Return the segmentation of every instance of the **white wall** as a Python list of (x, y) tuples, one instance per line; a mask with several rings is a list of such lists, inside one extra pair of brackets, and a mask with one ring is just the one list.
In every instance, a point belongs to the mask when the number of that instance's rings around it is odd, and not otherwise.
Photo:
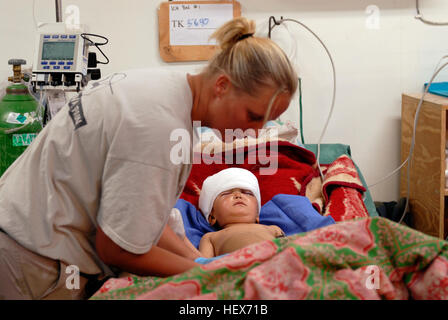
[[(436, 27), (425, 25), (414, 18), (416, 0), (240, 0), (243, 15), (256, 20), (262, 34), (267, 35), (267, 21), (270, 16), (298, 19), (317, 33), (326, 44), (335, 61), (337, 73), (337, 93), (335, 110), (324, 139), (323, 143), (345, 143), (351, 146), (353, 157), (370, 185), (400, 165), (400, 125), (401, 93), (421, 92), (423, 83), (428, 81), (439, 59), (448, 53), (448, 27)], [(79, 6), (81, 23), (89, 25), (89, 31), (107, 36), (111, 42), (104, 49), (111, 61), (109, 65), (102, 66), (102, 75), (130, 68), (160, 66), (179, 68), (194, 72), (200, 70), (204, 62), (166, 64), (160, 58), (158, 48), (157, 8), (162, 1), (148, 0), (62, 0), (63, 8), (71, 4)], [(304, 134), (306, 143), (316, 143), (328, 114), (331, 100), (332, 81), (329, 61), (319, 43), (308, 33), (296, 24), (286, 24), (297, 42), (297, 64), (303, 80)], [(0, 0), (0, 82), (10, 74), (10, 67), (6, 64), (9, 58), (25, 58), (31, 65), (33, 56), (35, 29), (31, 0)], [(441, 21), (448, 21), (448, 0), (426, 0), (421, 2), (421, 9), (426, 18)], [(371, 189), (375, 201), (389, 201), (398, 199), (399, 179), (398, 175)], [(35, 18), (42, 22), (55, 22), (54, 0), (35, 0)], [(366, 28), (366, 21), (369, 17), (365, 10), (370, 4), (379, 7), (379, 29)], [(273, 31), (273, 37), (287, 52), (291, 52), (291, 43), (285, 29), (278, 27)], [(282, 118), (298, 122), (298, 102), (296, 98)], [(438, 76), (438, 81), (448, 81), (448, 68)]]

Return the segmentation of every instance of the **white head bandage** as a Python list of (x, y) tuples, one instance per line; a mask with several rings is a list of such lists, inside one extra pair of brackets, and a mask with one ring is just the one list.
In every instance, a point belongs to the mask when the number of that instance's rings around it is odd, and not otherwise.
[(255, 175), (246, 169), (236, 168), (228, 168), (206, 178), (203, 183), (199, 199), (199, 209), (201, 210), (207, 221), (213, 206), (215, 200), (219, 194), (225, 191), (237, 188), (245, 189), (251, 191), (256, 198), (258, 203), (258, 213), (260, 212), (261, 206), (261, 199), (258, 181)]

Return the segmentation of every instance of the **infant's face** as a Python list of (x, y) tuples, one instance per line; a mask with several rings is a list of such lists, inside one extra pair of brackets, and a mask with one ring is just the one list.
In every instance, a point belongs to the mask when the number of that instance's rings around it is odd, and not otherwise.
[(253, 223), (257, 222), (258, 214), (258, 203), (256, 197), (248, 190), (237, 188), (236, 188), (222, 192), (215, 200), (211, 214), (218, 222), (221, 227), (223, 227), (228, 224), (237, 223)]

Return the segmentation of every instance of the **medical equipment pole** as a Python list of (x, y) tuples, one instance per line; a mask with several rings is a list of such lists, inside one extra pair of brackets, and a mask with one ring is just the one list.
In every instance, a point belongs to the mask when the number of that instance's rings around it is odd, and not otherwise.
[(56, 22), (62, 22), (62, 9), (61, 0), (55, 0), (56, 16)]

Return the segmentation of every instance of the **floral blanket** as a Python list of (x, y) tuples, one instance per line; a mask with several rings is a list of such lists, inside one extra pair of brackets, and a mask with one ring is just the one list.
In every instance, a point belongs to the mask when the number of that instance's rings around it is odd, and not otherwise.
[(194, 268), (182, 274), (166, 278), (133, 276), (109, 279), (90, 299), (410, 299), (448, 299), (448, 242), (424, 234), (381, 217), (368, 217), (342, 222), (309, 232), (259, 243), (243, 248), (208, 264)]

